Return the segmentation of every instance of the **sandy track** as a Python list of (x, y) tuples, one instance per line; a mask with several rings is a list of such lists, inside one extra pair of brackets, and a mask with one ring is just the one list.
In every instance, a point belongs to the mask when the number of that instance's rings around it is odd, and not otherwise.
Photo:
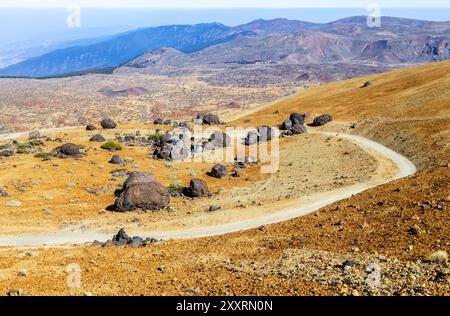
[[(347, 198), (364, 191), (389, 182), (412, 175), (417, 171), (415, 165), (405, 157), (382, 145), (361, 136), (347, 134), (319, 132), (324, 135), (348, 139), (367, 150), (374, 151), (383, 156), (393, 161), (399, 170), (394, 175), (388, 178), (375, 180), (365, 183), (349, 186), (344, 188), (323, 193), (314, 194), (303, 199), (304, 204), (298, 207), (291, 207), (273, 214), (250, 220), (242, 221), (214, 226), (202, 227), (182, 230), (159, 232), (140, 232), (139, 235), (144, 236), (149, 236), (158, 239), (178, 239), (197, 238), (222, 235), (226, 234), (255, 228), (266, 225), (282, 222), (312, 213), (328, 205)], [(26, 246), (56, 246), (70, 244), (80, 244), (90, 242), (94, 240), (105, 241), (111, 238), (111, 234), (106, 234), (93, 231), (82, 231), (78, 232), (68, 231), (58, 231), (60, 232), (41, 234), (28, 234), (12, 236), (0, 236), (0, 246), (13, 246), (17, 247)]]

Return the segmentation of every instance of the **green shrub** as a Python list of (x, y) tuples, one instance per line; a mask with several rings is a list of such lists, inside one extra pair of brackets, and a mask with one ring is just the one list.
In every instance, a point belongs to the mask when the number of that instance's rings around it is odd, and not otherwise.
[(160, 140), (163, 135), (164, 134), (158, 133), (152, 133), (154, 134), (150, 134), (148, 138), (149, 140), (158, 141)]
[(175, 182), (171, 184), (170, 184), (168, 188), (167, 188), (168, 190), (171, 194), (180, 193), (182, 192), (184, 188), (182, 184), (179, 182)]
[(111, 141), (104, 143), (101, 147), (102, 149), (111, 150), (121, 150), (122, 148), (122, 147), (119, 143), (112, 141)]
[(14, 154), (13, 150), (12, 150), (8, 148), (6, 149), (0, 150), (0, 156), (7, 157), (9, 157), (13, 155)]
[(45, 153), (37, 153), (37, 154), (33, 156), (36, 158), (43, 159), (45, 161), (51, 160), (51, 156), (49, 154)]
[(44, 141), (40, 139), (34, 139), (29, 141), (28, 140), (27, 145), (34, 147), (36, 146), (40, 146), (44, 145)]

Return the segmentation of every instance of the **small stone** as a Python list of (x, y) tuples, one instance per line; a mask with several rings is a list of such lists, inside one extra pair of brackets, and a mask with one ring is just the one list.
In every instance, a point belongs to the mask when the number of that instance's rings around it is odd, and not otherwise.
[(19, 207), (23, 204), (21, 202), (13, 200), (14, 201), (11, 201), (7, 203), (6, 204), (7, 207)]
[(211, 205), (213, 206), (210, 206), (209, 211), (212, 212), (219, 210), (220, 210), (220, 206), (215, 205)]
[(434, 262), (443, 262), (447, 260), (448, 258), (448, 253), (445, 251), (440, 250), (433, 253), (429, 256), (429, 261)]
[(27, 270), (25, 269), (23, 269), (18, 272), (18, 276), (22, 277), (26, 277), (28, 274)]
[(10, 289), (7, 293), (8, 296), (23, 296), (25, 294), (24, 290), (19, 288), (20, 289)]

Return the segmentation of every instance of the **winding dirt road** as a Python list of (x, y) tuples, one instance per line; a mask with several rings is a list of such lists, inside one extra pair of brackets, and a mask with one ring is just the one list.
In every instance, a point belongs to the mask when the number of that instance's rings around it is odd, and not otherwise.
[[(204, 227), (181, 230), (160, 232), (140, 232), (139, 236), (149, 236), (153, 238), (166, 240), (171, 239), (178, 239), (197, 238), (221, 235), (255, 228), (266, 225), (282, 222), (312, 213), (326, 206), (347, 198), (364, 191), (395, 180), (413, 175), (417, 170), (414, 164), (405, 157), (382, 145), (361, 136), (347, 134), (319, 132), (321, 134), (329, 136), (348, 139), (366, 150), (374, 151), (378, 154), (393, 161), (398, 170), (394, 175), (388, 178), (375, 180), (370, 182), (357, 184), (329, 192), (314, 194), (303, 199), (302, 205), (285, 209), (276, 213), (254, 219), (213, 226)], [(57, 246), (88, 243), (96, 240), (104, 242), (112, 237), (112, 234), (108, 234), (91, 231), (82, 231), (78, 232), (68, 231), (59, 231), (59, 232), (40, 234), (29, 234), (10, 236), (0, 236), (0, 246), (8, 247), (45, 246)]]

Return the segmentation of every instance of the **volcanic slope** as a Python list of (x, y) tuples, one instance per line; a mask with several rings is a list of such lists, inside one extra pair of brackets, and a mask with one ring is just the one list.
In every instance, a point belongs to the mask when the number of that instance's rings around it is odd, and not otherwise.
[[(444, 253), (450, 250), (450, 233), (448, 215), (450, 196), (449, 136), (450, 130), (450, 62), (442, 62), (393, 72), (324, 85), (298, 95), (237, 119), (229, 124), (238, 125), (251, 118), (252, 125), (281, 123), (290, 112), (330, 113), (336, 118), (334, 122), (317, 130), (353, 132), (373, 139), (407, 156), (417, 164), (420, 170), (416, 175), (381, 186), (328, 206), (313, 214), (286, 222), (222, 236), (192, 240), (167, 241), (149, 248), (115, 248), (81, 247), (61, 249), (40, 249), (33, 252), (22, 249), (3, 249), (1, 264), (0, 293), (6, 293), (10, 288), (22, 289), (29, 294), (116, 294), (137, 295), (141, 294), (230, 295), (258, 294), (267, 295), (449, 295), (449, 265)], [(65, 266), (76, 261), (82, 268), (82, 287), (71, 291), (66, 284)], [(17, 270), (26, 268), (30, 271), (26, 277), (17, 276)], [(380, 277), (371, 282), (372, 275), (366, 271), (379, 272)], [(365, 88), (361, 88), (366, 81), (373, 83)], [(350, 123), (357, 123), (356, 129), (350, 129)], [(437, 251), (441, 251), (439, 255), (430, 256)]]

